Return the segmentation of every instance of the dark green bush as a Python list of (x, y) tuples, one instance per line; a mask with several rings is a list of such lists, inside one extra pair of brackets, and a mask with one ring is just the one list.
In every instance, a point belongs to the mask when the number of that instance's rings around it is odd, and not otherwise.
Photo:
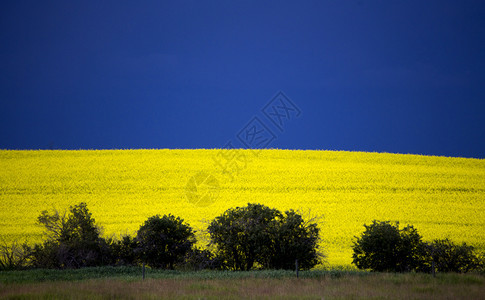
[(111, 249), (111, 254), (115, 265), (133, 266), (139, 264), (139, 256), (137, 251), (138, 247), (138, 241), (134, 238), (128, 235), (120, 237), (122, 238), (118, 240), (113, 239), (109, 241), (109, 245)]
[(369, 269), (375, 271), (388, 271), (401, 272), (405, 271), (432, 272), (434, 264), (434, 272), (448, 272), (465, 273), (473, 270), (481, 272), (484, 262), (483, 257), (475, 253), (474, 247), (464, 243), (460, 245), (454, 243), (448, 239), (438, 239), (431, 242), (423, 242), (421, 237), (413, 226), (409, 225), (402, 229), (399, 229), (399, 223), (392, 224), (388, 221), (382, 222), (375, 221), (370, 225), (364, 225), (366, 229), (362, 235), (354, 242), (353, 249), (353, 262), (359, 269)]
[(177, 263), (181, 263), (186, 255), (192, 248), (196, 241), (194, 233), (191, 227), (183, 222), (183, 219), (169, 214), (162, 217), (158, 215), (149, 218), (140, 228), (137, 233), (138, 249), (141, 259), (150, 266), (154, 268), (173, 269)]
[(303, 270), (311, 269), (320, 262), (321, 256), (318, 251), (319, 229), (316, 223), (304, 221), (302, 216), (292, 210), (288, 210), (282, 217), (275, 220), (275, 226), (268, 229), (271, 231), (272, 238), (271, 242), (266, 249), (268, 253), (264, 253), (260, 263), (268, 269), (295, 269), (295, 260), (298, 259), (299, 268)]
[(475, 250), (473, 246), (467, 245), (465, 242), (460, 245), (454, 243), (448, 239), (437, 239), (428, 245), (428, 261), (431, 260), (435, 262), (435, 267), (437, 272), (447, 272), (466, 273), (472, 270), (478, 270), (480, 266), (479, 256), (475, 254)]
[(0, 245), (0, 270), (14, 270), (26, 268), (29, 264), (30, 248), (25, 244), (20, 244), (16, 242), (8, 245), (4, 240)]
[(61, 215), (56, 211), (51, 214), (44, 210), (37, 220), (45, 229), (46, 240), (41, 244), (36, 244), (30, 251), (31, 266), (45, 268), (78, 268), (92, 266), (106, 265), (112, 263), (112, 258), (110, 252), (109, 246), (104, 239), (100, 237), (100, 229), (95, 225), (95, 221), (88, 209), (86, 203), (82, 203), (70, 207), (69, 214), (65, 214)]
[(386, 271), (401, 272), (415, 270), (419, 268), (422, 262), (422, 239), (415, 228), (409, 225), (402, 229), (399, 229), (399, 223), (392, 224), (388, 221), (380, 222), (374, 220), (372, 224), (368, 225), (364, 225), (365, 229), (364, 233), (353, 242), (353, 263), (360, 269), (368, 269), (381, 272)]
[(213, 255), (209, 250), (205, 249), (200, 249), (195, 247), (188, 252), (184, 260), (183, 264), (179, 265), (181, 269), (198, 271), (199, 270), (222, 270), (223, 266), (222, 262), (218, 257)]
[(223, 262), (226, 268), (233, 270), (250, 270), (255, 268), (278, 269), (293, 269), (295, 265), (295, 260), (298, 259), (303, 270), (311, 268), (320, 262), (320, 256), (318, 252), (318, 245), (319, 231), (315, 223), (304, 222), (301, 216), (292, 211), (283, 214), (279, 211), (260, 204), (249, 204), (245, 207), (229, 209), (220, 216), (216, 217), (211, 223), (208, 228), (212, 245), (216, 246), (217, 255)]

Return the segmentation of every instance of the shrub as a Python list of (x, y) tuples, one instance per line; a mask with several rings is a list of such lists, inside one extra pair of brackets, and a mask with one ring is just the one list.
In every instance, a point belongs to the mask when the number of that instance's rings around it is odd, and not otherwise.
[(437, 239), (432, 242), (428, 248), (428, 257), (435, 262), (436, 271), (441, 272), (448, 272), (465, 273), (475, 269), (479, 269), (480, 265), (479, 258), (474, 252), (474, 247), (464, 243), (460, 245), (454, 243), (448, 239)]
[(170, 214), (162, 217), (158, 215), (149, 218), (140, 228), (137, 233), (138, 249), (141, 259), (150, 266), (154, 268), (174, 269), (175, 264), (182, 262), (187, 253), (190, 251), (196, 240), (194, 233), (191, 227), (183, 222), (183, 219)]
[(69, 215), (64, 214), (60, 215), (56, 210), (51, 214), (44, 210), (38, 218), (38, 222), (45, 227), (47, 240), (40, 244), (35, 245), (30, 252), (33, 267), (50, 268), (77, 268), (109, 264), (112, 262), (109, 247), (105, 240), (100, 237), (100, 229), (95, 225), (95, 221), (88, 209), (86, 203), (82, 203), (70, 207)]
[(209, 250), (205, 249), (203, 250), (195, 247), (187, 253), (184, 262), (181, 266), (182, 269), (192, 270), (196, 271), (205, 269), (216, 270), (222, 270), (223, 266), (221, 260), (217, 257), (212, 254)]
[(399, 223), (391, 224), (389, 221), (383, 222), (374, 221), (370, 226), (364, 225), (366, 229), (360, 238), (355, 241), (353, 247), (353, 262), (359, 269), (370, 269), (374, 271), (395, 271), (399, 272), (408, 271), (431, 272), (433, 263), (434, 262), (436, 272), (449, 272), (464, 273), (474, 270), (480, 272), (483, 268), (484, 261), (482, 257), (475, 253), (474, 247), (464, 243), (460, 245), (454, 243), (448, 239), (437, 239), (430, 243), (423, 242), (420, 236), (415, 228), (409, 225), (402, 229), (399, 229)]
[(295, 260), (298, 259), (299, 268), (305, 270), (310, 269), (319, 263), (321, 256), (318, 251), (319, 233), (319, 229), (316, 223), (312, 222), (305, 222), (302, 216), (292, 210), (285, 212), (284, 216), (275, 220), (276, 226), (270, 228), (275, 229), (272, 233), (272, 241), (267, 248), (269, 251), (263, 255), (261, 263), (269, 269), (295, 269)]
[(371, 225), (364, 225), (365, 229), (364, 233), (353, 242), (353, 263), (360, 269), (369, 269), (375, 271), (390, 271), (399, 272), (415, 270), (421, 266), (422, 260), (423, 247), (421, 237), (413, 226), (409, 225), (402, 229), (399, 229), (399, 223), (392, 224), (388, 221), (380, 222), (374, 220)]
[(480, 273), (481, 274), (485, 274), (485, 252), (481, 252), (476, 254), (476, 271)]
[(118, 240), (110, 240), (109, 243), (111, 250), (111, 254), (113, 258), (114, 265), (125, 265), (123, 266), (137, 265), (139, 261), (138, 252), (137, 254), (138, 245), (138, 241), (134, 238), (128, 235), (120, 237), (122, 238)]
[(265, 247), (271, 243), (271, 234), (267, 228), (275, 225), (271, 222), (277, 217), (281, 217), (281, 212), (259, 204), (248, 204), (247, 207), (226, 210), (222, 215), (215, 218), (208, 227), (208, 231), (210, 235), (211, 243), (217, 246), (217, 254), (224, 262), (227, 267), (232, 270), (250, 270), (258, 259), (258, 255), (266, 251)]
[(260, 204), (249, 204), (245, 207), (230, 209), (214, 219), (208, 228), (212, 245), (216, 246), (218, 256), (227, 268), (233, 270), (249, 270), (257, 267), (272, 269), (292, 269), (295, 265), (295, 260), (299, 259), (301, 267), (307, 270), (319, 263), (319, 256), (317, 252), (317, 244), (319, 231), (316, 224), (305, 223), (301, 216), (292, 211), (283, 214), (279, 211)]
[(8, 270), (23, 269), (28, 265), (29, 259), (30, 248), (25, 244), (20, 245), (19, 243), (15, 242), (11, 244), (7, 244), (4, 240), (0, 246), (0, 270)]

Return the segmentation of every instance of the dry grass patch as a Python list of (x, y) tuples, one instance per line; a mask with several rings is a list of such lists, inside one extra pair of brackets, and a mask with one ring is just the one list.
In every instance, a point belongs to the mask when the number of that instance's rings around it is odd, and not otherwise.
[(175, 299), (223, 299), (250, 298), (267, 299), (271, 298), (286, 299), (347, 299), (352, 298), (385, 299), (481, 299), (485, 294), (485, 277), (477, 275), (465, 275), (441, 274), (436, 278), (423, 274), (372, 274), (365, 276), (344, 276), (340, 278), (333, 278), (328, 276), (319, 278), (242, 278), (220, 279), (148, 279), (144, 281), (139, 280), (115, 279), (95, 279), (82, 281), (64, 282), (51, 282), (20, 284), (1, 284), (0, 289), (0, 297), (8, 299), (28, 299), (32, 298), (49, 299), (55, 298), (74, 299), (154, 299), (164, 298)]

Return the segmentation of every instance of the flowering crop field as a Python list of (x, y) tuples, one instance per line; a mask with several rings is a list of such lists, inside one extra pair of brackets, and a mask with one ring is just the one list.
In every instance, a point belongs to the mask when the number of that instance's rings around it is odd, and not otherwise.
[(467, 242), (485, 251), (485, 160), (396, 154), (334, 151), (282, 150), (236, 150), (232, 166), (222, 168), (220, 158), (228, 156), (221, 150), (131, 150), (21, 151), (1, 150), (0, 155), (0, 234), (4, 241), (37, 242), (41, 239), (42, 228), (36, 225), (36, 219), (42, 210), (63, 210), (82, 201), (86, 202), (97, 223), (103, 227), (105, 235), (133, 234), (148, 217), (157, 214), (172, 214), (181, 217), (199, 233), (201, 245), (206, 245), (207, 237), (202, 233), (209, 221), (229, 208), (245, 205), (249, 202), (260, 203), (283, 210), (296, 209), (307, 217), (317, 217), (321, 229), (322, 245), (329, 265), (350, 266), (353, 237), (363, 232), (363, 224), (375, 220), (388, 220), (414, 225), (426, 240), (449, 237), (456, 242)]

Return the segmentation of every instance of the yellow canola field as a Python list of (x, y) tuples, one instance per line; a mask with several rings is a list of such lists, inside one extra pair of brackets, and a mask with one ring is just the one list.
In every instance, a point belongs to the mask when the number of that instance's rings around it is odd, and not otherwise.
[[(35, 242), (40, 240), (42, 229), (36, 225), (36, 219), (42, 210), (56, 208), (61, 211), (82, 201), (86, 202), (98, 224), (103, 227), (105, 235), (133, 234), (150, 215), (171, 213), (182, 218), (201, 234), (209, 221), (229, 208), (245, 205), (249, 202), (260, 203), (283, 210), (291, 209), (299, 210), (306, 216), (318, 216), (322, 233), (322, 243), (329, 265), (350, 266), (352, 238), (363, 231), (363, 225), (375, 219), (398, 221), (402, 224), (413, 224), (427, 240), (448, 237), (457, 242), (467, 242), (485, 251), (485, 160), (473, 159), (361, 152), (290, 150), (238, 150), (228, 153), (217, 150), (151, 150), (0, 151), (0, 236), (9, 243), (13, 240)], [(206, 195), (203, 201), (197, 202), (197, 194)], [(205, 185), (200, 183), (201, 176), (208, 179)]]

